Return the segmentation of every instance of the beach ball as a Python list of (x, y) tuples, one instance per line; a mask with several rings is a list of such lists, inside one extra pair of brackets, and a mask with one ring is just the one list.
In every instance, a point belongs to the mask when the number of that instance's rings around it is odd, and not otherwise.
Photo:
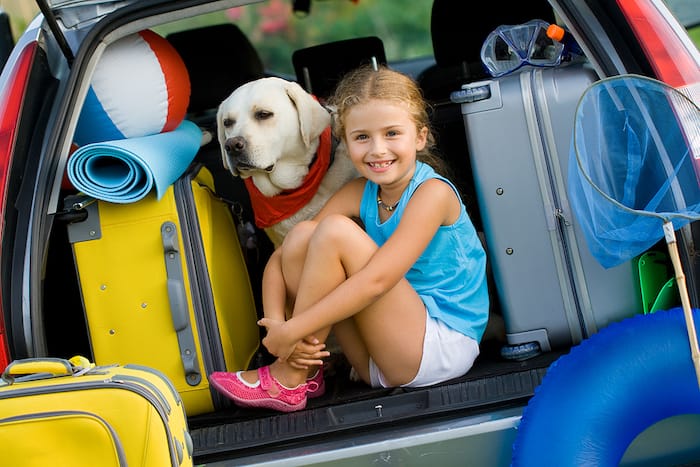
[(190, 80), (184, 62), (172, 45), (163, 37), (150, 30), (145, 30), (117, 40), (106, 48), (95, 70), (77, 125), (74, 141), (80, 146), (90, 143), (146, 136), (174, 130), (184, 120), (190, 97)]

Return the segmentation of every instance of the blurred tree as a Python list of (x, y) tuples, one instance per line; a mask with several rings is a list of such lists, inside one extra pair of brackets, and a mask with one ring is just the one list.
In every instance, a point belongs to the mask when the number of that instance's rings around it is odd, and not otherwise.
[(0, 8), (8, 14), (13, 34), (15, 41), (19, 37), (39, 11), (37, 4), (32, 0), (0, 0)]

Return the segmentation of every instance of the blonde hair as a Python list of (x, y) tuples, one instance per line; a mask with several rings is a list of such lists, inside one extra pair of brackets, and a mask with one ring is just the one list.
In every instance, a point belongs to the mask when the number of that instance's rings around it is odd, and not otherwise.
[(329, 103), (335, 110), (335, 117), (333, 121), (333, 131), (338, 138), (345, 139), (345, 117), (350, 109), (355, 106), (373, 99), (393, 101), (406, 107), (419, 132), (423, 128), (428, 128), (427, 143), (423, 149), (417, 152), (417, 159), (430, 165), (438, 172), (447, 177), (448, 170), (445, 162), (434, 153), (435, 139), (430, 124), (428, 106), (419, 87), (415, 81), (403, 73), (381, 66), (376, 70), (369, 65), (364, 65), (346, 74), (338, 84), (333, 95), (329, 98)]

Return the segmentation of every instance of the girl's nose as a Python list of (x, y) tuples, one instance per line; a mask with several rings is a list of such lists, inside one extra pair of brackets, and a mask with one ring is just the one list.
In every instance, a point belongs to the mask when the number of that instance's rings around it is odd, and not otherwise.
[(386, 145), (383, 139), (379, 138), (372, 138), (371, 143), (371, 154), (376, 155), (381, 155), (386, 153)]

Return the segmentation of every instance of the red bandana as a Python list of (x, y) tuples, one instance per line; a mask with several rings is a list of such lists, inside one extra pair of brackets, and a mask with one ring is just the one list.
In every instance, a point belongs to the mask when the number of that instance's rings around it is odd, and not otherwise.
[(330, 125), (322, 132), (317, 150), (316, 159), (311, 166), (307, 175), (304, 179), (302, 185), (292, 190), (286, 190), (277, 195), (270, 197), (263, 195), (254, 184), (251, 177), (244, 179), (245, 185), (249, 193), (251, 202), (255, 217), (255, 224), (260, 228), (267, 228), (291, 216), (311, 200), (316, 193), (329, 167), (331, 158), (331, 130)]

